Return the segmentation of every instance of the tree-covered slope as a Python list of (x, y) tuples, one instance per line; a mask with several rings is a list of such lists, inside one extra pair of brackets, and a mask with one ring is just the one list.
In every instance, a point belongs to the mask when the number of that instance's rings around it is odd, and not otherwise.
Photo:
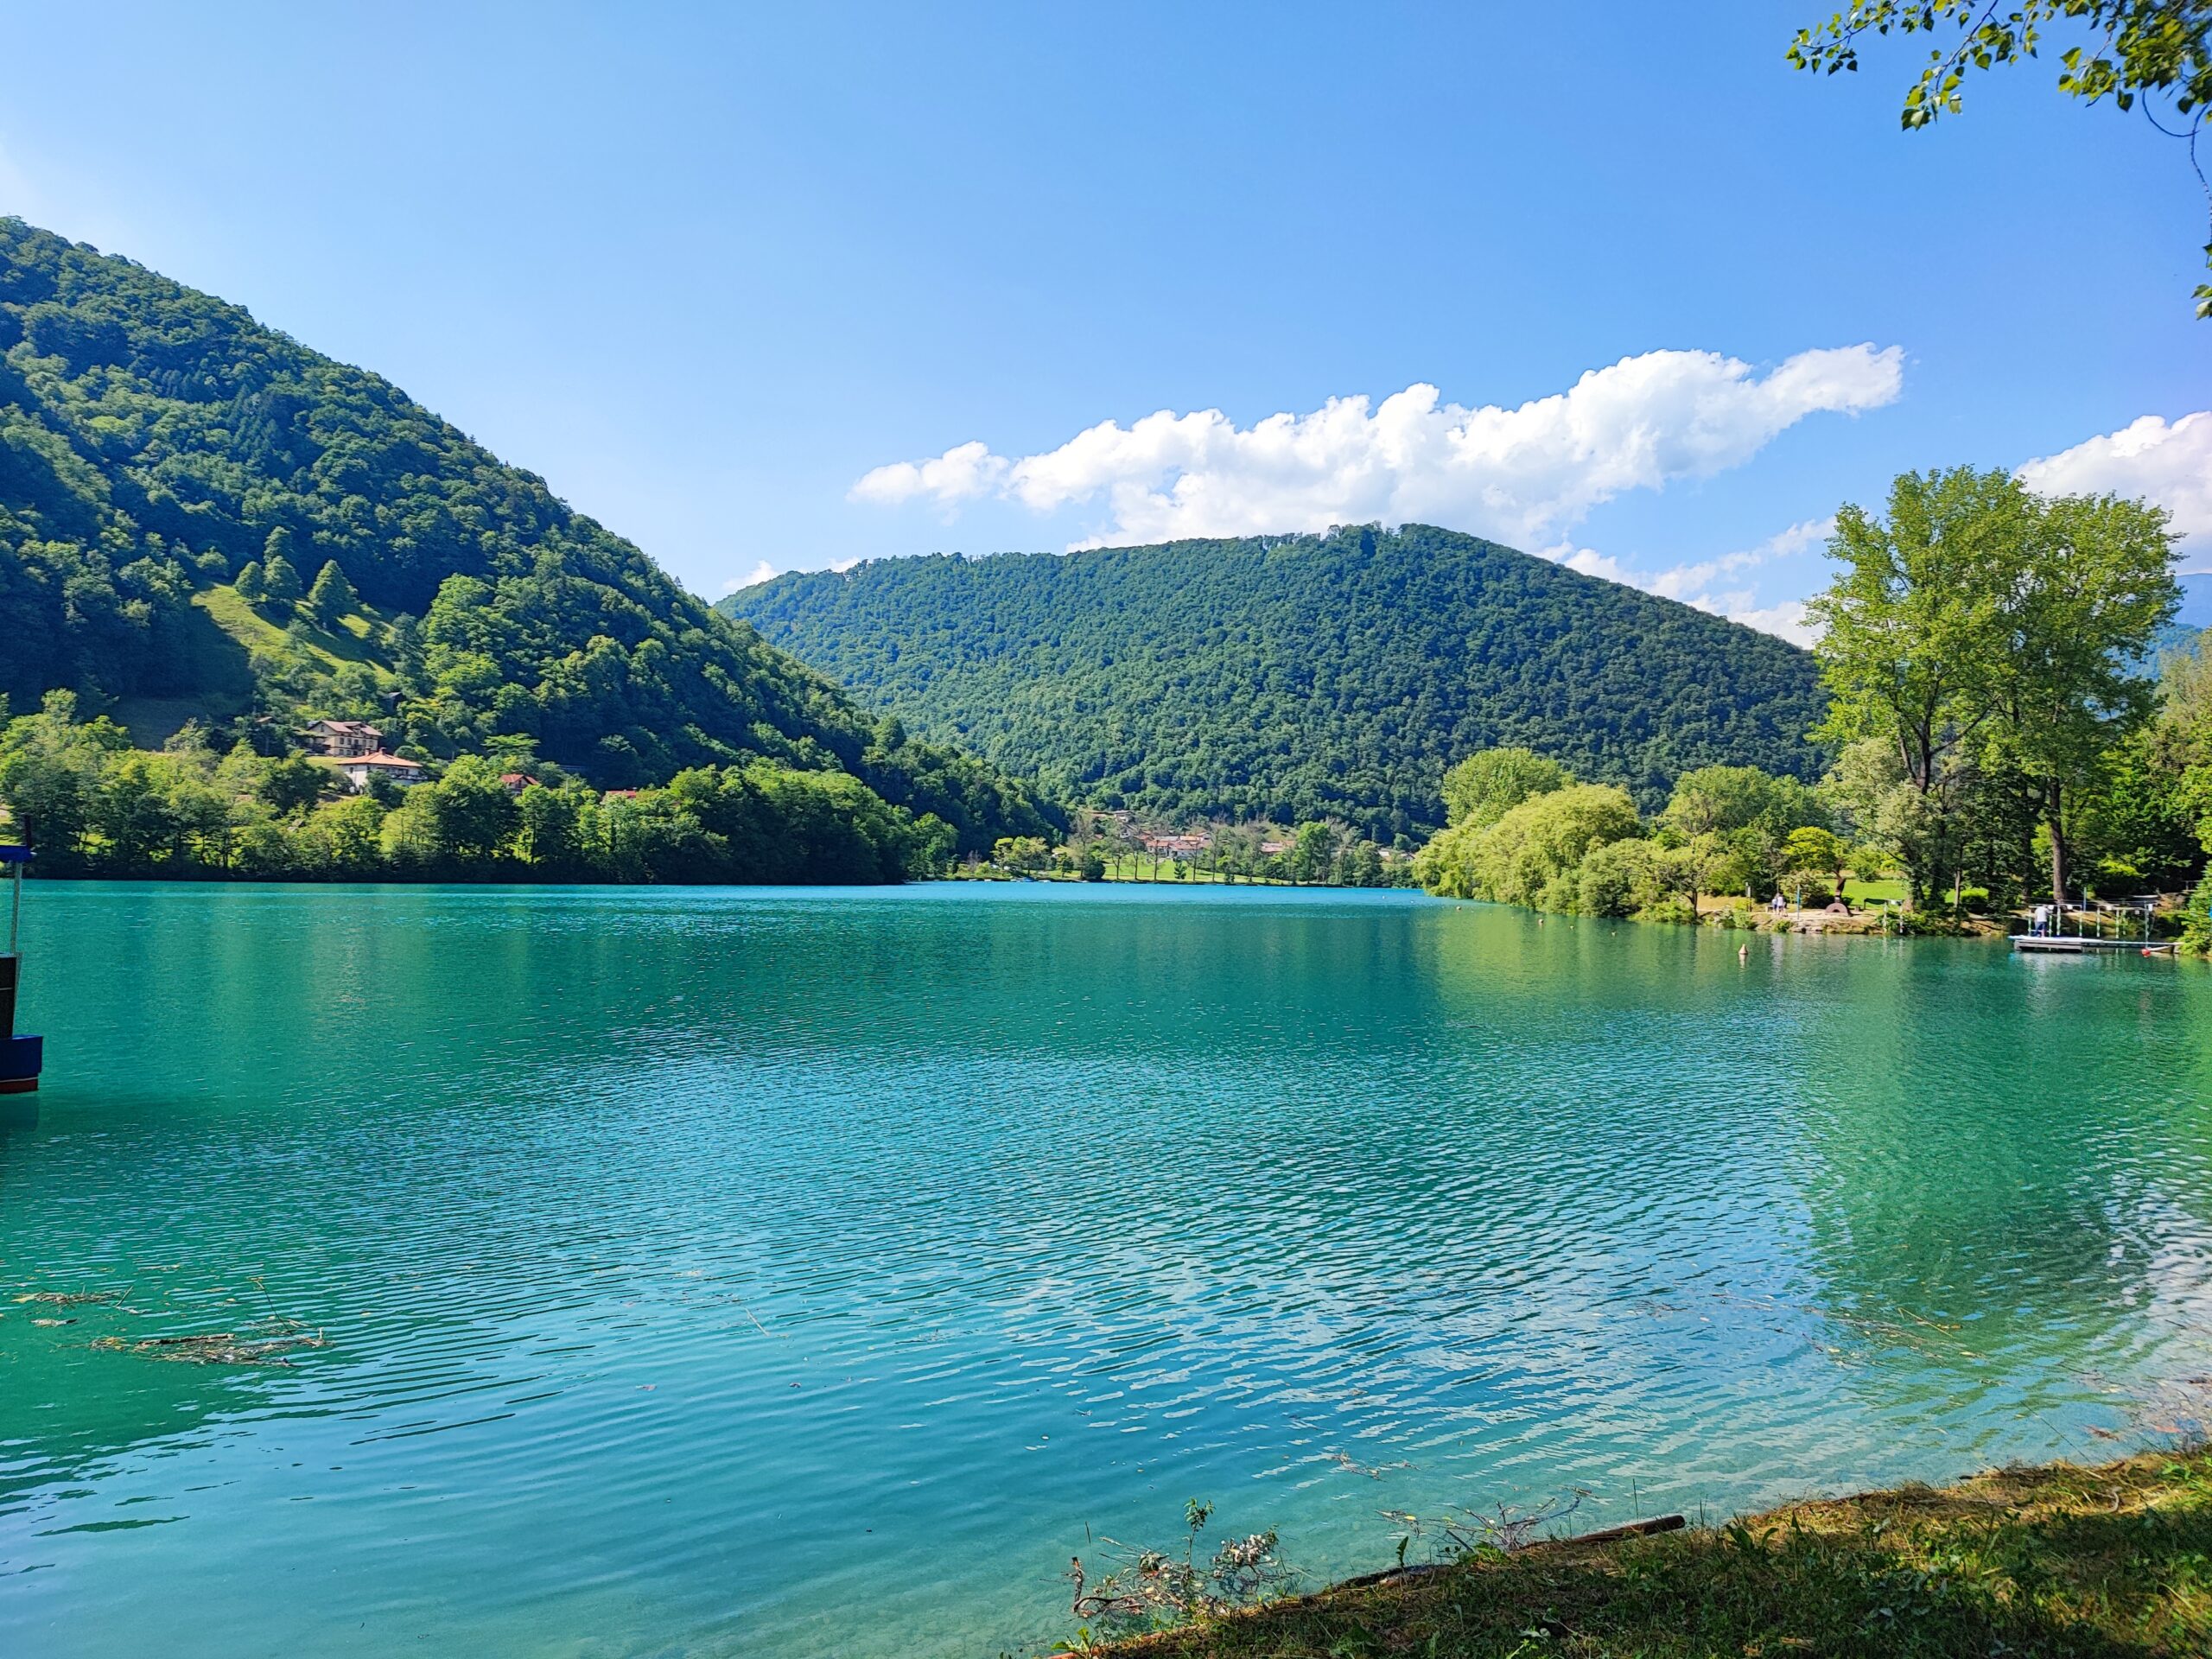
[[(636, 547), (565, 506), (537, 477), (505, 464), (377, 375), (333, 361), (256, 322), (245, 310), (14, 219), (0, 219), (0, 690), (22, 712), (48, 690), (66, 688), (171, 729), (188, 715), (232, 730), (282, 728), (309, 715), (374, 715), (429, 753), (529, 748), (611, 787), (659, 782), (686, 766), (764, 758), (803, 769), (852, 771), (893, 803), (944, 817), (970, 846), (1040, 827), (1033, 803), (985, 765), (916, 741), (862, 712), (830, 682), (683, 591)], [(350, 588), (321, 613), (283, 595), (253, 592), (276, 553), (303, 584), (334, 561)]]
[(1681, 771), (1721, 761), (1804, 773), (1819, 761), (1805, 739), (1821, 707), (1811, 658), (1785, 642), (1669, 601), (1467, 536), (1410, 524), (1393, 533), (1363, 527), (1306, 536), (972, 559), (952, 556), (869, 562), (844, 573), (790, 574), (729, 597), (721, 608), (931, 737), (963, 745), (1071, 798), (1172, 816), (1223, 813), (1292, 821), (1336, 814), (1375, 835), (1415, 832), (1442, 823), (1439, 782), (1446, 765), (1481, 747), (1521, 745), (1564, 761), (1580, 779), (1621, 784), (1654, 806)]

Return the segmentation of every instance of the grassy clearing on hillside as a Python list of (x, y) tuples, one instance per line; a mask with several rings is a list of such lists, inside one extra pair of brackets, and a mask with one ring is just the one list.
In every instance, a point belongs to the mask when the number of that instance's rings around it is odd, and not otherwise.
[(2092, 1659), (2212, 1654), (2212, 1455), (2202, 1450), (2140, 1456), (2095, 1469), (2063, 1465), (1991, 1472), (1945, 1490), (1920, 1487), (1791, 1506), (1724, 1526), (1606, 1544), (1551, 1543), (1279, 1604), (1200, 1627), (1087, 1650), (1153, 1659), (1353, 1659), (1358, 1656), (1498, 1656), (1502, 1659), (1688, 1659), (1692, 1656), (2043, 1656)]
[(283, 664), (303, 660), (322, 673), (333, 674), (346, 664), (365, 665), (385, 679), (390, 672), (371, 644), (378, 619), (362, 607), (339, 618), (334, 626), (327, 629), (316, 624), (302, 608), (294, 612), (306, 625), (302, 634), (296, 634), (271, 618), (280, 607), (251, 605), (230, 585), (219, 585), (194, 595), (192, 601), (250, 654), (268, 657)]

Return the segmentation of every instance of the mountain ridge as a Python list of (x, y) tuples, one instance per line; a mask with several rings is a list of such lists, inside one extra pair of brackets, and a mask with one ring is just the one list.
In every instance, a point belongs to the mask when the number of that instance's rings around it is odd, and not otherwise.
[(1656, 805), (1681, 770), (1723, 761), (1810, 776), (1824, 759), (1806, 738), (1823, 707), (1811, 656), (1792, 645), (1707, 613), (1460, 532), (1411, 525), (1340, 527), (1325, 534), (1200, 540), (1056, 554), (938, 555), (868, 561), (842, 572), (789, 573), (718, 601), (718, 608), (833, 677), (855, 695), (938, 741), (959, 742), (1071, 799), (1169, 817), (1339, 817), (1384, 839), (1440, 824), (1442, 770), (1474, 748), (1517, 743), (1554, 756), (1588, 781), (1623, 783), (1646, 805)]
[[(228, 302), (15, 219), (0, 219), (0, 689), (22, 713), (48, 690), (68, 689), (141, 716), (142, 736), (184, 715), (235, 734), (284, 728), (312, 715), (382, 716), (402, 743), (435, 757), (489, 748), (543, 755), (612, 788), (662, 782), (683, 767), (764, 759), (799, 769), (849, 771), (895, 804), (944, 817), (969, 849), (1049, 822), (1024, 787), (967, 757), (912, 741), (863, 711), (831, 682), (684, 591), (639, 548), (565, 505), (537, 474), (504, 462), (380, 376), (321, 355)], [(248, 603), (237, 591), (246, 568), (279, 559), (302, 585), (335, 562), (353, 591), (343, 616), (317, 617), (294, 596)]]

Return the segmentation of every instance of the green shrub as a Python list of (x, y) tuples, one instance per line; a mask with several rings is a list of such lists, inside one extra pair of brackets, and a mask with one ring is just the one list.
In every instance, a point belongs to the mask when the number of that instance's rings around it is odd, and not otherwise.
[(2208, 872), (2190, 899), (2186, 912), (2180, 923), (2179, 938), (2181, 950), (2200, 956), (2212, 955), (2212, 872)]
[(1574, 874), (1570, 872), (1552, 875), (1535, 896), (1533, 907), (1539, 911), (1560, 914), (1570, 914), (1577, 912), (1580, 897), (1580, 887)]
[(1639, 836), (1601, 843), (1587, 851), (1577, 870), (1577, 906), (1583, 914), (1608, 917), (1629, 917), (1638, 913), (1665, 897), (1665, 886), (1659, 866), (1659, 850), (1654, 842)]
[(1960, 937), (1968, 931), (1962, 923), (1949, 913), (1948, 906), (1932, 906), (1923, 909), (1894, 911), (1885, 914), (1883, 925), (1885, 931), (1902, 937)]

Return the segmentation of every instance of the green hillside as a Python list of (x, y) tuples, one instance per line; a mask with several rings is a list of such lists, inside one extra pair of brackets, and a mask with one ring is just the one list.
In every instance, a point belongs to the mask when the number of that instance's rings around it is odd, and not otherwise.
[(720, 607), (933, 739), (960, 744), (1074, 799), (1171, 816), (1224, 814), (1296, 821), (1335, 814), (1382, 837), (1440, 824), (1440, 778), (1448, 764), (1481, 747), (1517, 744), (1559, 759), (1581, 779), (1623, 784), (1649, 808), (1683, 770), (1723, 761), (1806, 774), (1821, 759), (1804, 739), (1822, 707), (1811, 658), (1789, 644), (1695, 610), (1470, 537), (1411, 524), (1394, 533), (1358, 527), (1308, 536), (970, 559), (952, 556), (869, 562), (844, 573), (791, 574), (730, 596)]
[[(682, 590), (636, 547), (562, 504), (541, 480), (499, 461), (377, 375), (323, 358), (223, 302), (13, 219), (0, 220), (0, 690), (20, 715), (55, 688), (117, 715), (142, 745), (157, 743), (187, 720), (263, 741), (316, 715), (376, 717), (402, 743), (435, 758), (477, 750), (542, 755), (610, 788), (658, 784), (685, 766), (764, 760), (800, 770), (851, 772), (893, 804), (945, 818), (967, 847), (1044, 827), (1029, 796), (980, 762), (917, 741), (860, 709), (830, 682)], [(334, 563), (344, 577), (319, 608), (300, 592)]]

